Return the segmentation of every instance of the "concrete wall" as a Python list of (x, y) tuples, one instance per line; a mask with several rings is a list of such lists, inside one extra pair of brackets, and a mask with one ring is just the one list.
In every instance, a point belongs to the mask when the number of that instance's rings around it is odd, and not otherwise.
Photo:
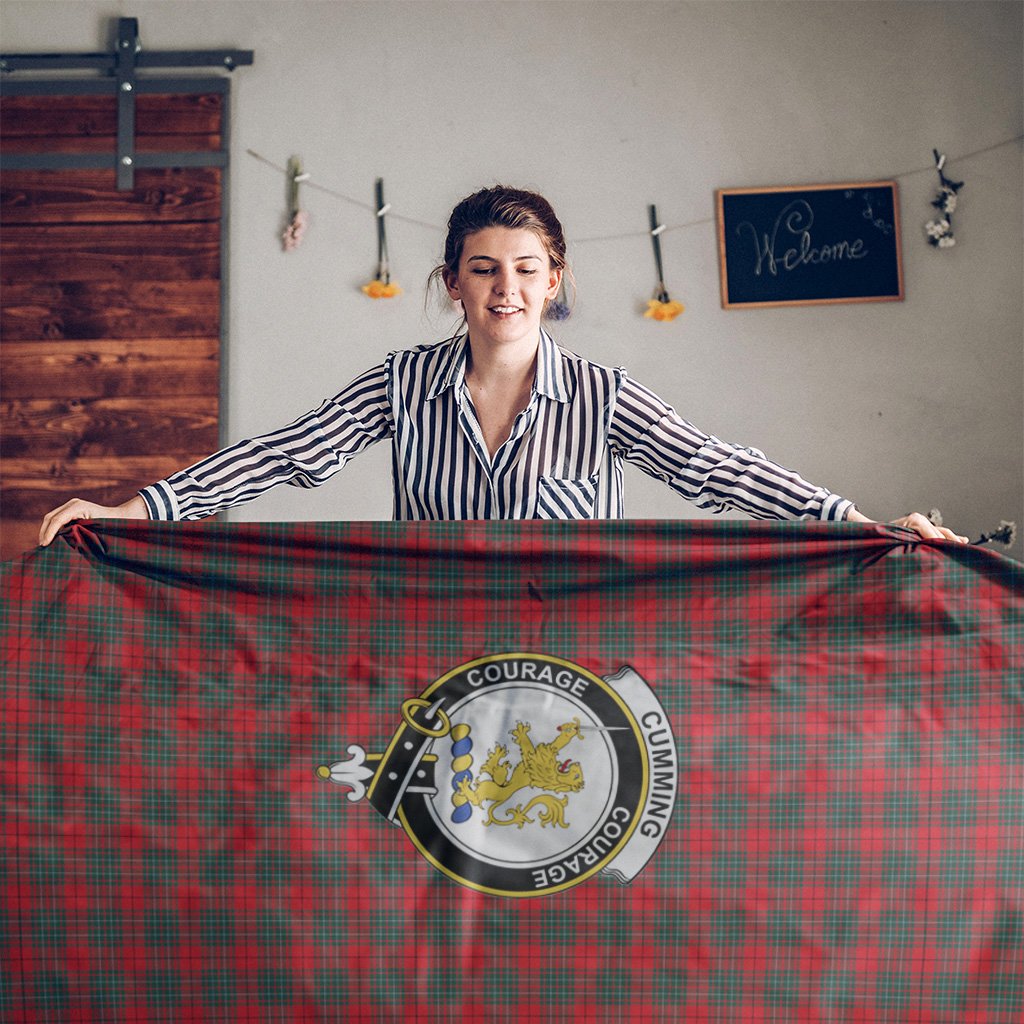
[[(255, 49), (255, 64), (234, 74), (229, 331), (225, 441), (279, 425), (317, 403), (389, 350), (441, 337), (455, 320), (451, 311), (423, 301), (423, 283), (441, 251), (443, 224), (454, 201), (480, 186), (498, 181), (538, 188), (552, 200), (565, 225), (580, 293), (576, 314), (554, 333), (563, 344), (601, 361), (622, 364), (709, 432), (754, 445), (882, 518), (938, 506), (949, 524), (971, 534), (1011, 518), (1024, 525), (1021, 146), (1022, 118), (1022, 5), (1015, 2), (342, 2), (294, 0), (111, 3), (104, 0), (5, 0), (0, 13), (4, 52), (108, 50), (113, 18), (139, 17), (143, 46), (152, 49), (238, 47)], [(712, 194), (716, 188), (891, 178), (900, 181), (906, 293), (905, 302), (736, 311), (721, 310)], [(312, 225), (300, 249), (285, 255), (277, 242), (284, 215), (284, 177), (245, 153), (249, 148), (280, 164), (299, 153), (316, 182), (370, 204), (375, 176), (383, 176), (393, 211), (438, 227), (389, 222), (393, 274), (406, 291), (399, 300), (372, 302), (359, 292), (375, 263), (374, 217), (355, 205), (306, 189)], [(389, 453), (378, 445), (317, 492), (282, 489), (233, 514), (236, 519), (389, 518)], [(926, 244), (923, 232), (937, 180), (930, 161), (933, 146), (949, 154), (948, 173), (966, 181), (955, 218), (957, 246), (941, 253)], [(672, 324), (653, 324), (640, 316), (655, 279), (650, 243), (643, 233), (650, 201), (673, 230), (662, 236), (668, 285), (688, 311)], [(629, 471), (626, 512), (637, 517), (686, 517), (700, 514), (661, 485)]]

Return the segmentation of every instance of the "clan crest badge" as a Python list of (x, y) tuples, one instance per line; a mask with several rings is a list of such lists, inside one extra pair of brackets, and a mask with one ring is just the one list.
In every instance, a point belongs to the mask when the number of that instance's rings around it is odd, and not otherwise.
[(316, 767), (317, 777), (347, 787), (349, 800), (367, 799), (386, 820), (402, 827), (422, 856), (448, 877), (475, 890), (508, 897), (534, 897), (563, 891), (605, 871), (624, 884), (635, 878), (653, 856), (668, 827), (674, 807), (678, 779), (676, 747), (667, 714), (646, 682), (630, 667), (604, 679), (567, 660), (543, 654), (513, 653), (484, 657), (459, 666), (401, 705), (401, 722), (383, 753), (369, 753), (356, 744), (347, 747), (348, 758)]

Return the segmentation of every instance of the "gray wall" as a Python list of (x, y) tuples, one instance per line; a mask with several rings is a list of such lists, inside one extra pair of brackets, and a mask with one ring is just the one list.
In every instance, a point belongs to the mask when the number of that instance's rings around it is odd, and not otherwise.
[[(622, 364), (706, 430), (759, 447), (881, 518), (938, 505), (949, 524), (973, 534), (1006, 518), (1024, 525), (1021, 145), (1017, 142), (958, 159), (1022, 133), (1022, 6), (1015, 2), (395, 2), (74, 2), (5, 0), (0, 10), (5, 52), (107, 50), (111, 18), (136, 16), (148, 49), (252, 47), (256, 65), (235, 73), (226, 441), (289, 421), (392, 349), (441, 337), (455, 320), (451, 311), (423, 301), (423, 284), (443, 245), (440, 229), (390, 221), (393, 274), (406, 290), (399, 300), (373, 302), (357, 291), (375, 267), (373, 215), (329, 195), (305, 191), (313, 223), (302, 247), (286, 256), (277, 244), (284, 211), (284, 177), (245, 153), (250, 147), (278, 164), (299, 153), (317, 182), (370, 203), (374, 177), (383, 175), (393, 212), (442, 226), (453, 203), (474, 188), (497, 181), (536, 187), (551, 198), (565, 225), (580, 293), (576, 314), (555, 332), (561, 343), (600, 361)], [(712, 196), (717, 187), (864, 180), (897, 176), (901, 191), (906, 302), (726, 312), (721, 309)], [(236, 519), (389, 518), (388, 450), (378, 445), (317, 492), (282, 489), (233, 514)], [(940, 253), (923, 240), (937, 178), (930, 165), (933, 146), (950, 154), (949, 173), (966, 181), (955, 219), (957, 247)], [(687, 225), (662, 236), (668, 285), (688, 311), (671, 325), (640, 318), (656, 276), (645, 228), (649, 201), (668, 225)], [(629, 471), (626, 511), (637, 517), (686, 517), (700, 514), (661, 485)]]

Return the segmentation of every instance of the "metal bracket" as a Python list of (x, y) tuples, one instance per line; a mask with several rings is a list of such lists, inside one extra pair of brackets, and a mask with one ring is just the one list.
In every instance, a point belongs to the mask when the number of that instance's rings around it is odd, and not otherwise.
[(115, 72), (118, 92), (117, 123), (117, 187), (121, 191), (134, 189), (135, 158), (136, 86), (136, 56), (141, 50), (137, 18), (120, 18), (118, 24), (118, 31)]
[[(18, 71), (91, 70), (114, 76), (114, 83), (109, 82), (103, 92), (113, 84), (117, 95), (117, 139), (114, 159), (118, 189), (124, 191), (134, 190), (136, 168), (150, 164), (151, 154), (136, 154), (136, 98), (139, 88), (152, 80), (137, 78), (138, 68), (184, 68), (217, 66), (232, 73), (236, 67), (253, 64), (253, 50), (189, 51), (143, 51), (136, 18), (118, 18), (116, 48), (114, 54), (0, 54), (0, 68), (5, 80), (10, 73)], [(57, 162), (62, 166), (94, 166), (95, 153), (92, 157), (64, 154)], [(206, 164), (208, 155), (182, 154), (186, 161), (193, 163), (201, 158)], [(13, 166), (16, 161), (10, 160), (3, 163)]]

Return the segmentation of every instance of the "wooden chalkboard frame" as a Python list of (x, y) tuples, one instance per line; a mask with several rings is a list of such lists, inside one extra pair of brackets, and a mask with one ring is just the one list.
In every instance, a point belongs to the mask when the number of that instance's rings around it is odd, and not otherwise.
[[(728, 309), (892, 301), (903, 301), (904, 292), (898, 186), (897, 182), (881, 180), (843, 183), (720, 189), (716, 193), (716, 202), (722, 307)], [(765, 287), (759, 294), (747, 284), (738, 284), (735, 271), (730, 285), (729, 261), (739, 257), (735, 235), (738, 225), (737, 211), (726, 208), (742, 205), (728, 202), (729, 197), (748, 197), (755, 203), (762, 199), (765, 210), (776, 211), (776, 226), (790, 207), (808, 193), (822, 193), (827, 202), (846, 200), (848, 192), (865, 198), (869, 192), (889, 194), (881, 198), (892, 221), (867, 217), (872, 205), (867, 201), (861, 212), (865, 227), (881, 245), (871, 247), (880, 253), (873, 270), (885, 278), (887, 285), (879, 288), (865, 282), (866, 294), (830, 294), (828, 272), (823, 270), (814, 286), (820, 289), (821, 294), (807, 294), (806, 274), (802, 286), (787, 292), (775, 276), (771, 289)], [(782, 256), (795, 254), (797, 264), (810, 262), (826, 248), (844, 268), (854, 268), (865, 243), (862, 237), (859, 249), (855, 240), (825, 238), (821, 248), (794, 248), (796, 231), (792, 228)], [(773, 244), (770, 252), (766, 235), (763, 250), (759, 247), (757, 228), (750, 224), (754, 248), (754, 256), (760, 269), (764, 256), (769, 255), (773, 276), (784, 259), (777, 259)], [(788, 195), (795, 197), (788, 203), (778, 201)], [(745, 210), (755, 209), (752, 203), (744, 202)]]

